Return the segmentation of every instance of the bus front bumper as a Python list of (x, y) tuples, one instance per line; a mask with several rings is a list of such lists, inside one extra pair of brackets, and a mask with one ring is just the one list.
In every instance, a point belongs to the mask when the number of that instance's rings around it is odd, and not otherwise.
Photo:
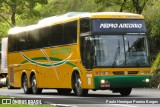
[(98, 89), (107, 89), (122, 88), (134, 88), (138, 87), (136, 88), (141, 87), (150, 87), (150, 85), (151, 75), (146, 75), (142, 76), (95, 76), (94, 79), (94, 83), (96, 91)]

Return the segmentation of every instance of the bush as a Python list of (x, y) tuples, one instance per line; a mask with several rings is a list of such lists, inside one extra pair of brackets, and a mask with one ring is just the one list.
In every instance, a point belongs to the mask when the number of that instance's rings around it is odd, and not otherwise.
[(153, 61), (152, 70), (153, 76), (151, 80), (151, 86), (154, 87), (158, 87), (158, 86), (160, 83), (160, 53), (159, 53), (156, 58), (154, 62)]

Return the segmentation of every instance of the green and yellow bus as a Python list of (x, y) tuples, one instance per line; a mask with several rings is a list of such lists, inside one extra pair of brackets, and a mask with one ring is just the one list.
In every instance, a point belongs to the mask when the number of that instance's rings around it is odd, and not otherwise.
[(144, 17), (141, 15), (131, 13), (109, 12), (88, 13), (84, 12), (72, 12), (47, 18), (40, 21), (37, 24), (25, 27), (17, 27), (10, 29), (8, 39), (8, 54), (9, 84), (16, 88), (23, 88), (25, 94), (31, 93), (36, 94), (42, 93), (42, 89), (57, 89), (59, 94), (69, 94), (73, 90), (76, 95), (81, 96), (87, 95), (89, 90), (112, 90), (113, 92), (117, 92), (124, 96), (130, 95), (132, 88), (137, 87), (149, 87), (150, 85), (151, 74), (147, 34)]

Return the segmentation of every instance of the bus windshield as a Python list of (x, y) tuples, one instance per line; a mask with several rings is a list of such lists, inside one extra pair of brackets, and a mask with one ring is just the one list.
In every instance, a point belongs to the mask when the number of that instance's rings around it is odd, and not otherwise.
[(114, 67), (127, 67), (131, 66), (132, 67), (149, 66), (148, 50), (147, 46), (147, 42), (146, 35), (95, 35), (97, 36), (92, 36), (92, 40), (94, 41), (95, 51), (94, 65), (97, 67), (99, 66)]

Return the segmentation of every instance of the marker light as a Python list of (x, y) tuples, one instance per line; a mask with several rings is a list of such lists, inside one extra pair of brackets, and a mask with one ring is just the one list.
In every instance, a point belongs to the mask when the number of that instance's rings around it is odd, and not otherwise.
[(142, 71), (141, 74), (144, 75), (144, 74), (148, 74), (148, 72), (146, 71)]

